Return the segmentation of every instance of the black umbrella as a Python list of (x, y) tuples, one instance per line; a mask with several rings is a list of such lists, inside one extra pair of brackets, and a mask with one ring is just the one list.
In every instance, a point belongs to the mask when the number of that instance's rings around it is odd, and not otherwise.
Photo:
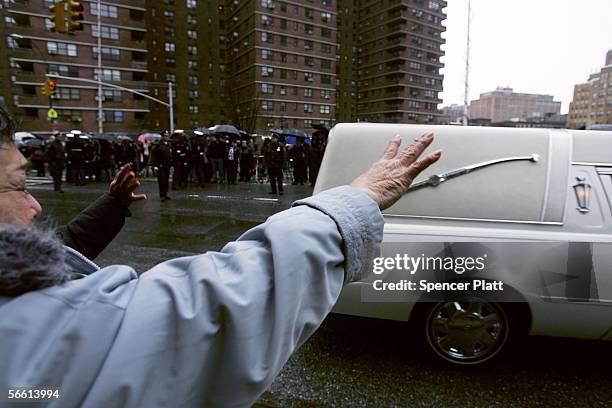
[(203, 134), (201, 135), (195, 134), (198, 136), (203, 136), (203, 135), (207, 136), (211, 134), (210, 130), (208, 128), (204, 127), (199, 127), (194, 130), (194, 135), (196, 131), (197, 132), (201, 132)]
[(284, 129), (281, 134), (284, 136), (290, 136), (306, 138), (309, 136), (303, 131), (298, 129), (292, 128), (287, 128), (289, 129)]
[(314, 129), (322, 132), (329, 133), (329, 131), (330, 129), (326, 126), (322, 124), (313, 124), (312, 127)]
[(115, 140), (113, 136), (114, 135), (104, 133), (102, 134), (96, 134), (92, 136), (93, 139), (98, 140), (103, 140), (111, 142)]
[(222, 134), (222, 133), (236, 136), (240, 137), (240, 133), (236, 127), (231, 125), (216, 125), (210, 130), (215, 134)]

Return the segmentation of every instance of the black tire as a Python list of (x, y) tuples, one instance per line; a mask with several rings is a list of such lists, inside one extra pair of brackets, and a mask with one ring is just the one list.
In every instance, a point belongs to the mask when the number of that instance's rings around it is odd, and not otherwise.
[(520, 325), (516, 318), (520, 314), (512, 304), (494, 302), (472, 294), (458, 294), (447, 300), (419, 302), (415, 308), (411, 321), (414, 329), (420, 333), (420, 339), (424, 347), (428, 349), (435, 357), (456, 365), (477, 365), (485, 363), (500, 354), (508, 345), (511, 339), (521, 332)]

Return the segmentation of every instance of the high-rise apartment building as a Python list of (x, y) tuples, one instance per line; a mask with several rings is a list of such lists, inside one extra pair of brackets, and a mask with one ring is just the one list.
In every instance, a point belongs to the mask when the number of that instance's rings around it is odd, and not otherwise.
[(232, 120), (247, 129), (264, 129), (272, 127), (284, 127), (309, 128), (315, 123), (331, 124), (335, 117), (336, 85), (336, 7), (332, 0), (312, 0), (304, 2), (264, 0), (230, 1), (225, 9), (227, 32), (226, 64), (228, 79), (226, 94), (230, 103), (227, 113)]
[(557, 102), (553, 100), (553, 96), (547, 95), (520, 93), (515, 93), (512, 88), (503, 88), (499, 87), (494, 91), (481, 94), (479, 99), (470, 102), (469, 111), (469, 115), (470, 119), (488, 119), (494, 122), (502, 122), (515, 119), (526, 119), (536, 117), (543, 117), (547, 114), (555, 113), (559, 115), (561, 107), (561, 102)]
[[(41, 88), (46, 78), (45, 74), (57, 74), (68, 77), (96, 80), (100, 76), (103, 81), (143, 92), (149, 92), (145, 80), (147, 74), (145, 8), (145, 0), (131, 0), (114, 3), (103, 2), (99, 11), (95, 1), (81, 1), (84, 8), (83, 30), (70, 34), (51, 31), (52, 23), (49, 8), (55, 2), (46, 0), (4, 0), (2, 4), (3, 34), (2, 64), (9, 64), (0, 69), (3, 84), (0, 90), (7, 106), (13, 114), (21, 129), (36, 131), (48, 131), (47, 111), (50, 106), (49, 98), (43, 95)], [(78, 128), (97, 131), (97, 84), (61, 79), (51, 102), (59, 115), (58, 128), (64, 130)], [(143, 97), (109, 87), (103, 87), (104, 131), (135, 130), (144, 128), (149, 104)], [(97, 61), (98, 45), (98, 34), (102, 39), (102, 68), (99, 72)], [(97, 15), (100, 11), (102, 23), (100, 33), (97, 26)]]
[[(308, 129), (314, 124), (330, 125), (337, 121), (365, 121), (415, 123), (433, 123), (438, 115), (438, 93), (442, 90), (441, 51), (445, 0), (308, 0), (300, 2), (289, 0), (128, 0), (120, 2), (102, 1), (103, 77), (105, 81), (139, 90), (163, 101), (169, 101), (169, 82), (173, 89), (175, 128), (193, 128), (221, 123), (232, 123), (250, 132), (275, 127), (292, 127)], [(48, 8), (54, 1), (32, 0), (3, 0), (4, 44), (10, 65), (0, 65), (0, 75), (12, 81), (0, 83), (0, 92), (17, 118), (22, 118), (22, 129), (49, 130), (45, 117), (49, 102), (39, 94), (45, 72), (56, 72), (68, 76), (94, 79), (96, 71), (96, 1), (84, 1), (85, 30), (72, 35), (49, 32)], [(104, 88), (104, 130), (166, 129), (169, 125), (169, 110), (161, 104), (125, 92)], [(80, 127), (91, 132), (96, 130), (96, 85), (59, 80), (59, 93), (53, 104), (59, 108), (61, 129)]]
[(570, 104), (568, 116), (568, 128), (579, 128), (586, 127), (597, 124), (612, 124), (612, 50), (609, 50), (606, 55), (606, 62), (604, 67), (597, 73), (590, 75), (588, 82), (575, 85), (573, 100)]
[(341, 43), (341, 64), (351, 63), (353, 67), (343, 67), (346, 71), (341, 79), (343, 96), (356, 93), (356, 103), (350, 106), (356, 108), (344, 116), (349, 120), (401, 123), (434, 123), (441, 114), (436, 107), (441, 101), (438, 96), (442, 89), (443, 77), (439, 70), (444, 66), (439, 60), (445, 53), (440, 49), (444, 41), (441, 35), (446, 29), (441, 23), (446, 17), (442, 10), (446, 5), (446, 1), (428, 0), (345, 1), (339, 0), (339, 6), (342, 10), (341, 38), (353, 37), (345, 49)]
[[(168, 83), (172, 83), (174, 104), (175, 126), (182, 128), (196, 128), (226, 121), (225, 66), (225, 5), (226, 1), (168, 0), (146, 0), (147, 11), (146, 22), (148, 33), (147, 37), (148, 83), (151, 95), (164, 101), (169, 101)], [(169, 119), (169, 109), (155, 102), (150, 102), (151, 115), (147, 124), (150, 129), (168, 129)]]

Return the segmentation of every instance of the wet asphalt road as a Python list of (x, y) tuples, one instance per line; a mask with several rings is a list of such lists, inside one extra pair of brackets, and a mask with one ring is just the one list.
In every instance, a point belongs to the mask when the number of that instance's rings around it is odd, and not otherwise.
[[(512, 350), (485, 367), (466, 369), (452, 368), (437, 362), (421, 351), (413, 333), (406, 324), (336, 315), (331, 315), (309, 341), (293, 356), (270, 388), (261, 398), (260, 405), (278, 407), (310, 407), (327, 406), (350, 407), (587, 407), (612, 407), (612, 344), (604, 342), (546, 338), (528, 338)], [(235, 186), (211, 185), (205, 189), (172, 192), (173, 201), (159, 203), (155, 182), (143, 182), (142, 190), (150, 196), (147, 202), (134, 205), (133, 215), (117, 238), (96, 260), (101, 265), (125, 262), (141, 272), (166, 259), (212, 250), (217, 250), (249, 228), (263, 221), (270, 215), (288, 208), (292, 200), (312, 194), (309, 187), (287, 186), (285, 197), (268, 196), (266, 186), (252, 184)], [(53, 193), (51, 185), (44, 181), (31, 180), (29, 188), (45, 209), (44, 217), (48, 223), (63, 224), (106, 189), (102, 184), (77, 187), (66, 186), (66, 194)]]

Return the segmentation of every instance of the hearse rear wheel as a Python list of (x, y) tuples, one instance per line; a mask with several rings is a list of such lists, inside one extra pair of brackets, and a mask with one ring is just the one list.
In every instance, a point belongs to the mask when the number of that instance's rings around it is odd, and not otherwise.
[(508, 315), (500, 304), (476, 297), (465, 297), (452, 300), (426, 304), (424, 316), (425, 339), (428, 347), (439, 357), (451, 363), (465, 365), (473, 365), (480, 364), (494, 357), (506, 346), (509, 337), (510, 325)]

